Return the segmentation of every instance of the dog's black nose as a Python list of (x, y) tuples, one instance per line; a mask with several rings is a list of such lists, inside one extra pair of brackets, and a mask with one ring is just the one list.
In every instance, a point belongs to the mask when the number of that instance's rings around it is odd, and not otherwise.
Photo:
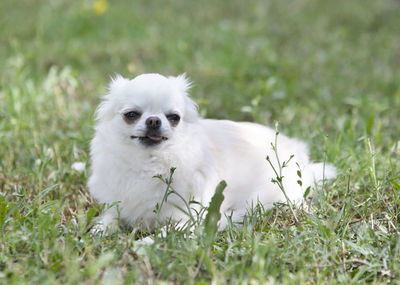
[(153, 129), (157, 129), (161, 126), (161, 122), (160, 118), (159, 118), (155, 116), (151, 116), (153, 117), (148, 117), (145, 122), (147, 127)]

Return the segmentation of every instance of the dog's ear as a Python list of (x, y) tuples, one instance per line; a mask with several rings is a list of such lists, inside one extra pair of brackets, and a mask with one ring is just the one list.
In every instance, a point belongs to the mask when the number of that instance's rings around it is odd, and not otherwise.
[(117, 74), (113, 77), (111, 77), (111, 81), (108, 88), (108, 94), (110, 94), (110, 96), (114, 96), (112, 95), (115, 94), (119, 93), (119, 90), (123, 89), (130, 81), (130, 80), (125, 78), (119, 74)]
[(188, 92), (192, 85), (191, 81), (187, 78), (186, 73), (184, 73), (177, 76), (178, 77), (170, 76), (167, 78), (173, 83), (174, 87), (178, 89), (181, 92), (186, 95), (188, 95)]
[(115, 75), (115, 76), (111, 78), (111, 81), (108, 87), (108, 91), (106, 95), (101, 99), (103, 99), (96, 111), (96, 120), (99, 120), (98, 121), (111, 119), (113, 114), (112, 112), (113, 106), (112, 98), (129, 82), (129, 79), (127, 79), (118, 74)]
[(189, 96), (189, 91), (192, 86), (192, 82), (187, 78), (186, 73), (184, 73), (176, 77), (171, 77), (173, 76), (168, 77), (168, 78), (173, 84), (176, 89), (181, 93), (184, 98), (185, 108), (185, 113), (183, 119), (189, 122), (197, 121), (198, 117), (198, 106)]

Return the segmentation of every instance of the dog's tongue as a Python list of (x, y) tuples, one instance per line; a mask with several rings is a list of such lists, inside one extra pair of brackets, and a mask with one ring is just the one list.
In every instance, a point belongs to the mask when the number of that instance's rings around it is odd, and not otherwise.
[(162, 140), (162, 136), (148, 136), (148, 138), (152, 139), (150, 140), (158, 141)]

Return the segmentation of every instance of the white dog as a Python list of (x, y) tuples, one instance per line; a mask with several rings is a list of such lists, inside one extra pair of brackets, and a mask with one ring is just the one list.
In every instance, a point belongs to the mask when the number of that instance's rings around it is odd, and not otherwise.
[[(182, 200), (176, 195), (170, 195), (156, 216), (155, 211), (156, 204), (161, 205), (166, 191), (166, 184), (155, 176), (169, 177), (171, 167), (176, 169), (173, 177), (172, 188), (187, 200), (192, 199), (207, 207), (220, 180), (226, 180), (227, 187), (224, 191), (225, 198), (221, 206), (222, 219), (219, 224), (220, 230), (226, 226), (228, 216), (235, 222), (240, 221), (248, 209), (259, 202), (266, 208), (272, 207), (274, 203), (287, 201), (277, 184), (272, 182), (276, 175), (266, 159), (268, 155), (276, 168), (278, 161), (270, 144), (275, 142), (276, 131), (258, 124), (221, 120), (203, 119), (198, 116), (197, 106), (188, 96), (189, 82), (183, 74), (177, 77), (167, 77), (157, 74), (143, 74), (131, 80), (118, 76), (111, 82), (108, 93), (97, 109), (97, 118), (96, 133), (91, 143), (91, 155), (92, 171), (88, 184), (90, 192), (98, 202), (110, 204), (118, 202), (118, 207), (112, 207), (105, 211), (98, 226), (102, 230), (115, 228), (116, 222), (119, 218), (128, 224), (152, 228), (156, 221), (164, 221), (169, 218), (178, 223), (186, 221), (188, 216), (177, 207), (184, 208)], [(279, 135), (277, 146), (280, 162), (287, 161), (294, 154), (293, 158), (283, 170), (283, 185), (290, 200), (296, 203), (302, 202), (305, 189), (324, 179), (334, 178), (336, 174), (335, 168), (330, 165), (310, 162), (307, 145), (300, 141)], [(299, 177), (296, 171), (301, 171), (302, 186), (298, 183)]]

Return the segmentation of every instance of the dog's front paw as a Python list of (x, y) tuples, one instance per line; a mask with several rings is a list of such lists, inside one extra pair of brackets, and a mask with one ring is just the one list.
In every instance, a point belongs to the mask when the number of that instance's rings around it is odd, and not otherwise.
[(110, 235), (114, 233), (117, 230), (118, 226), (118, 222), (117, 215), (115, 209), (112, 208), (107, 211), (98, 219), (96, 224), (91, 228), (90, 232), (92, 236), (97, 235), (101, 235), (99, 236), (106, 235)]
[(150, 245), (154, 243), (154, 238), (150, 236), (146, 236), (148, 237), (145, 237), (139, 240), (138, 240), (134, 242), (138, 245)]
[(108, 228), (101, 223), (97, 223), (91, 228), (89, 232), (91, 236), (103, 236), (107, 229)]
[(116, 230), (118, 225), (114, 223), (112, 223), (106, 224), (102, 222), (97, 222), (90, 230), (90, 234), (93, 236), (100, 236), (109, 235), (113, 234)]

